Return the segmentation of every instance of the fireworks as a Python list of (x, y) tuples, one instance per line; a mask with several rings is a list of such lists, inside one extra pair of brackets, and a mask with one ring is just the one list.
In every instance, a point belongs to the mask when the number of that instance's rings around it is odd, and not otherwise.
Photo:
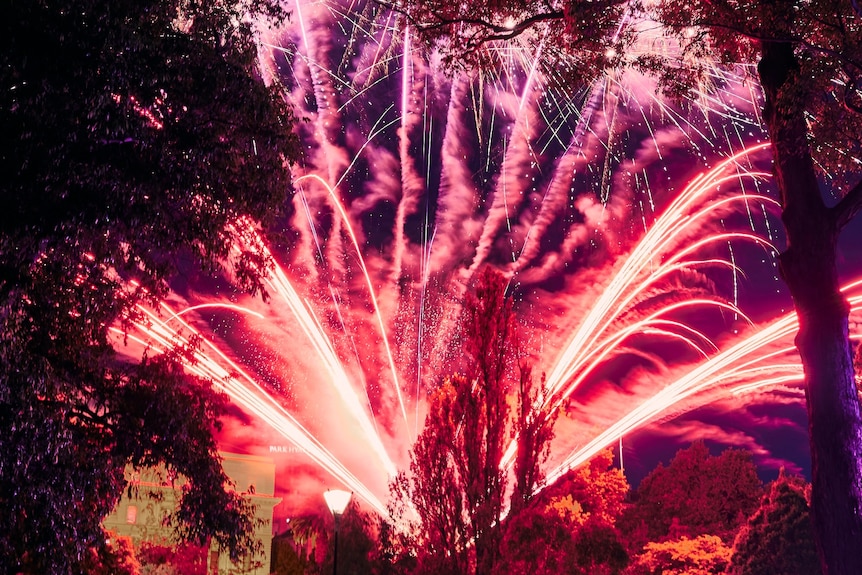
[[(247, 248), (272, 256), (277, 265), (267, 272), (268, 302), (229, 292), (232, 302), (205, 281), (178, 289), (175, 308), (139, 324), (147, 344), (163, 349), (194, 333), (205, 342), (189, 369), (213, 379), (243, 408), (306, 453), (313, 465), (292, 471), (327, 484), (335, 478), (382, 513), (388, 479), (406, 464), (408, 447), (421, 426), (426, 391), (458, 367), (457, 321), (463, 296), (477, 268), (492, 264), (507, 277), (539, 371), (548, 373), (549, 405), (558, 410), (584, 405), (609, 390), (617, 401), (595, 418), (566, 422), (566, 438), (551, 452), (556, 475), (675, 405), (679, 409), (756, 386), (798, 381), (798, 367), (789, 354), (793, 320), (789, 315), (734, 343), (732, 332), (747, 320), (740, 286), (753, 254), (761, 254), (769, 291), (777, 288), (768, 185), (768, 159), (750, 87), (738, 77), (716, 77), (694, 106), (672, 106), (656, 97), (653, 84), (634, 74), (619, 74), (576, 92), (535, 66), (542, 49), (511, 48), (498, 74), (445, 75), (394, 17), (372, 4), (301, 3), (295, 6), (292, 26), (267, 40), (267, 74), (297, 110), (304, 159), (295, 167), (295, 188), (290, 215), (272, 237), (262, 237), (251, 222), (237, 222)], [(635, 358), (625, 370), (618, 363), (625, 357)], [(582, 422), (580, 435), (568, 432)]]

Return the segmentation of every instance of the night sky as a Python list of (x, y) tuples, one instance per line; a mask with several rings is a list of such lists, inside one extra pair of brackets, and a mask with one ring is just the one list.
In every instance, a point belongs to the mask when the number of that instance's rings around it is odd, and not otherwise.
[[(406, 469), (410, 442), (421, 427), (427, 394), (445, 375), (458, 370), (457, 318), (465, 291), (480, 267), (491, 265), (506, 275), (536, 371), (552, 375), (576, 332), (609, 289), (628, 300), (596, 336), (599, 343), (654, 315), (667, 323), (645, 325), (617, 343), (604, 362), (572, 368), (584, 379), (560, 400), (560, 416), (549, 468), (556, 466), (641, 403), (706, 360), (792, 309), (778, 274), (774, 250), (784, 245), (776, 207), (756, 196), (773, 197), (768, 150), (755, 150), (730, 164), (688, 214), (713, 205), (696, 225), (672, 227), (666, 246), (649, 251), (642, 272), (623, 289), (610, 284), (650, 229), (692, 179), (735, 153), (767, 140), (758, 122), (759, 93), (749, 71), (718, 75), (688, 102), (672, 103), (658, 97), (652, 81), (632, 73), (614, 72), (592, 85), (573, 87), (534, 66), (539, 48), (524, 44), (506, 49), (499, 70), (451, 76), (388, 19), (365, 12), (342, 13), (334, 3), (295, 6), (288, 28), (270, 35), (262, 52), (269, 81), (278, 83), (297, 113), (304, 157), (294, 168), (296, 187), (286, 218), (264, 240), (333, 353), (353, 392), (339, 391), (320, 351), (299, 324), (296, 311), (274, 290), (268, 303), (236, 292), (227, 280), (190, 275), (176, 282), (170, 304), (176, 311), (199, 304), (233, 303), (249, 311), (208, 306), (182, 316), (237, 365), (349, 471), (385, 504), (388, 478), (385, 466), (369, 443), (368, 428), (375, 432), (397, 469)], [(718, 383), (677, 402), (623, 436), (623, 464), (631, 484), (694, 440), (703, 439), (715, 454), (727, 446), (750, 449), (764, 481), (775, 478), (780, 467), (807, 475), (810, 467), (802, 390), (797, 383), (770, 384), (736, 396), (729, 391), (746, 382), (738, 379)], [(237, 406), (221, 438), (222, 450), (271, 456), (277, 463), (277, 521), (305, 510), (323, 509), (322, 490), (347, 486), (273, 426)], [(641, 279), (705, 236), (718, 238), (684, 257), (686, 262), (701, 261), (638, 290)], [(841, 267), (846, 281), (862, 266), (858, 240), (862, 227), (857, 221), (843, 237)], [(712, 300), (731, 307), (678, 305), (696, 299)], [(345, 405), (352, 401), (368, 416), (369, 428)], [(762, 242), (723, 236), (730, 233), (758, 236)], [(715, 205), (732, 196), (750, 199)], [(619, 436), (608, 442), (619, 452)]]

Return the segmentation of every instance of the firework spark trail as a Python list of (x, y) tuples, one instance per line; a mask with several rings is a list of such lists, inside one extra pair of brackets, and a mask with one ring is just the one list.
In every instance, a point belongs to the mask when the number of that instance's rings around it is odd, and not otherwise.
[(390, 279), (390, 285), (396, 286), (401, 277), (404, 253), (407, 245), (405, 238), (405, 226), (407, 217), (414, 214), (425, 190), (424, 179), (416, 168), (416, 161), (411, 151), (411, 134), (418, 127), (422, 126), (424, 113), (414, 113), (414, 108), (418, 103), (418, 94), (425, 92), (426, 70), (422, 58), (414, 51), (411, 43), (409, 26), (405, 26), (403, 42), (401, 96), (401, 125), (398, 131), (399, 155), (401, 170), (401, 198), (398, 204), (394, 228), (393, 255), (392, 271)]
[[(553, 409), (559, 409), (579, 385), (585, 381), (591, 374), (611, 356), (625, 350), (621, 347), (623, 343), (634, 335), (651, 333), (666, 338), (679, 340), (708, 360), (710, 354), (702, 348), (702, 344), (714, 351), (718, 351), (717, 347), (704, 333), (681, 322), (664, 319), (665, 316), (686, 308), (707, 308), (712, 307), (738, 314), (740, 310), (732, 305), (707, 299), (690, 299), (685, 301), (665, 306), (643, 318), (613, 332), (605, 339), (595, 343), (577, 371), (577, 375), (562, 392), (557, 393)], [(551, 392), (547, 401), (551, 402)]]
[[(326, 279), (341, 324), (350, 324), (353, 302), (340, 300), (340, 283), (352, 278), (344, 262), (353, 257), (347, 242), (352, 240), (371, 297), (397, 309), (416, 309), (415, 342), (393, 339), (399, 346), (416, 348), (415, 437), (418, 433), (423, 380), (433, 367), (452, 368), (443, 350), (457, 320), (470, 268), (507, 257), (501, 240), (509, 240), (515, 259), (504, 271), (528, 287), (553, 276), (572, 283), (582, 277), (565, 268), (576, 259), (575, 249), (599, 234), (599, 225), (641, 201), (645, 234), (655, 211), (652, 195), (672, 186), (667, 165), (657, 166), (665, 172), (654, 177), (651, 164), (673, 159), (664, 145), (674, 137), (707, 163), (703, 151), (718, 151), (718, 144), (693, 140), (710, 137), (710, 131), (657, 99), (642, 107), (620, 78), (596, 83), (576, 98), (546, 89), (548, 78), (527, 81), (520, 95), (510, 90), (536, 62), (525, 57), (519, 70), (514, 64), (492, 79), (460, 75), (448, 81), (436, 73), (433, 57), (418, 50), (408, 30), (395, 31), (352, 12), (361, 10), (364, 3), (297, 2), (292, 32), (300, 45), (289, 51), (294, 82), (284, 93), (311, 122), (297, 125), (306, 155), (295, 172), (297, 182), (319, 180), (326, 189), (298, 185), (291, 228), (300, 238), (291, 248), (292, 278), (313, 290)], [(669, 318), (676, 308), (666, 307), (646, 317), (632, 311), (640, 296), (672, 273), (713, 265), (734, 266), (723, 260), (695, 259), (694, 247), (686, 252), (657, 239), (662, 234), (668, 238), (707, 218), (688, 206), (637, 255), (639, 263), (623, 264), (620, 273), (629, 277), (611, 285), (560, 356), (552, 378), (558, 402), (603, 361), (628, 351), (626, 338), (638, 333), (673, 339), (702, 354), (712, 353), (708, 335)], [(375, 414), (358, 395), (311, 305), (300, 297), (280, 268), (266, 284), (284, 299), (314, 347), (337, 392), (384, 462), (388, 457), (376, 429)], [(391, 244), (377, 257), (365, 246), (374, 280), (385, 284), (375, 290), (360, 247), (363, 232), (375, 239), (362, 225), (378, 204), (389, 206), (397, 202)], [(630, 161), (619, 142), (627, 129), (650, 131), (642, 149)], [(544, 183), (543, 198), (536, 190), (527, 209), (510, 200), (530, 187), (530, 181), (514, 183), (522, 174)], [(405, 422), (406, 412), (381, 312), (373, 302)], [(614, 191), (607, 206), (596, 200), (596, 190), (575, 188), (595, 176)], [(415, 238), (406, 229), (424, 203), (425, 226)], [(732, 181), (715, 177), (711, 183), (695, 182), (691, 189)], [(395, 415), (394, 402), (384, 406), (377, 416)], [(514, 221), (508, 210), (515, 204), (522, 218)], [(718, 301), (680, 303), (725, 307)], [(754, 173), (741, 169), (734, 177), (750, 179)], [(386, 320), (398, 326), (404, 316), (389, 315)], [(617, 320), (640, 318), (620, 329)], [(656, 112), (669, 127), (650, 121)], [(632, 103), (639, 107), (635, 114), (623, 113)], [(520, 110), (504, 121), (501, 109), (508, 111)], [(503, 222), (513, 224), (503, 239)], [(603, 241), (618, 231), (601, 231)], [(720, 98), (710, 100), (709, 106), (720, 108)], [(391, 222), (387, 213), (374, 221)], [(409, 258), (415, 252), (419, 271)], [(730, 122), (730, 113), (715, 113)], [(514, 131), (505, 136), (506, 121)], [(612, 115), (606, 106), (619, 104)], [(626, 196), (645, 193), (649, 198)]]
[[(395, 218), (392, 263), (389, 286), (391, 287), (393, 302), (398, 296), (399, 284), (403, 271), (403, 260), (407, 245), (405, 231), (407, 217), (414, 215), (426, 189), (426, 179), (417, 171), (417, 162), (411, 150), (413, 132), (418, 128), (424, 139), (426, 135), (424, 128), (428, 98), (420, 99), (419, 95), (427, 94), (428, 70), (420, 52), (413, 49), (409, 26), (405, 26), (402, 49), (401, 114), (402, 122), (398, 131), (399, 155), (401, 166), (401, 195)], [(416, 371), (415, 412), (413, 437), (417, 437), (419, 432), (419, 398), (421, 394), (423, 332), (429, 256), (433, 242), (425, 241), (420, 251), (419, 273), (421, 281), (418, 309), (416, 347)], [(429, 208), (426, 204), (426, 220), (423, 226), (423, 234), (427, 237), (429, 227), (427, 219)], [(414, 110), (420, 105), (420, 114)]]
[[(356, 236), (353, 230), (348, 216), (334, 192), (323, 179), (313, 173), (296, 179), (297, 185), (304, 179), (308, 178), (316, 180), (327, 188), (333, 198), (333, 202), (342, 218), (346, 229), (354, 247), (357, 258), (363, 273), (371, 302), (381, 335), (389, 365), (399, 405), (405, 425), (410, 426), (396, 368), (394, 363), (394, 359), (388, 339), (388, 333), (384, 324), (378, 300)], [(290, 283), (279, 267), (275, 269), (280, 272), (284, 282)], [(261, 238), (257, 237), (255, 243), (265, 249)], [(267, 251), (268, 257), (272, 257)]]
[(164, 323), (169, 323), (174, 317), (178, 317), (197, 310), (210, 308), (227, 309), (244, 313), (245, 314), (252, 315), (260, 319), (264, 319), (264, 316), (258, 312), (242, 306), (224, 302), (215, 303), (199, 304), (193, 306), (187, 307), (181, 310), (168, 318)]
[[(682, 232), (697, 221), (689, 213), (695, 203), (702, 200), (715, 189), (716, 185), (729, 178), (719, 176), (726, 168), (743, 156), (765, 148), (768, 144), (760, 144), (741, 151), (726, 159), (708, 172), (698, 175), (666, 209), (635, 248), (598, 299), (558, 358), (547, 380), (547, 385), (553, 397), (578, 371), (587, 359), (596, 341), (643, 288), (647, 284), (641, 283), (637, 292), (631, 289), (645, 270), (656, 265), (656, 261), (679, 237)], [(660, 268), (649, 276), (655, 280), (664, 275)]]
[[(427, 265), (428, 274), (439, 274), (444, 277), (452, 271), (453, 264), (471, 256), (469, 246), (473, 245), (481, 233), (482, 224), (475, 217), (480, 201), (480, 195), (473, 182), (469, 162), (472, 158), (472, 151), (464, 145), (470, 139), (465, 120), (469, 112), (464, 103), (472, 88), (473, 79), (465, 74), (452, 79), (446, 114), (446, 121), (440, 154), (441, 164), (447, 167), (441, 172), (434, 226), (434, 240), (429, 246)], [(452, 304), (443, 309), (435, 330), (437, 334), (452, 334), (457, 332), (457, 322), (460, 315), (460, 304), (467, 287), (458, 276), (449, 288), (451, 292), (448, 296)], [(430, 352), (432, 358), (446, 358), (449, 343), (448, 336), (435, 337)]]
[(715, 383), (726, 376), (722, 371), (728, 372), (734, 363), (747, 356), (756, 353), (769, 343), (788, 336), (794, 332), (795, 322), (791, 316), (786, 316), (700, 365), (680, 379), (660, 391), (613, 424), (587, 444), (570, 455), (546, 476), (549, 485), (563, 474), (587, 461), (602, 449), (622, 436), (641, 426), (669, 407)]
[[(331, 73), (331, 63), (328, 56), (331, 40), (330, 14), (323, 5), (315, 8), (296, 1), (295, 8), (305, 49), (305, 58), (312, 87), (311, 93), (317, 109), (312, 113), (314, 119), (315, 141), (317, 145), (316, 152), (310, 154), (309, 160), (312, 165), (322, 166), (326, 175), (325, 180), (330, 186), (334, 186), (346, 174), (351, 161), (343, 146), (339, 145), (341, 132), (344, 121), (337, 97), (338, 93), (333, 83), (335, 75)], [(330, 255), (328, 259), (330, 266), (334, 269), (342, 270), (340, 255), (342, 252), (340, 226), (342, 220), (334, 219), (326, 247)], [(293, 98), (294, 104), (300, 110), (305, 108), (304, 97), (300, 96)], [(328, 201), (330, 196), (326, 194), (322, 201)], [(298, 77), (298, 86), (303, 84)], [(310, 14), (302, 10), (311, 10)]]
[[(729, 382), (742, 380), (748, 382), (728, 390), (735, 395), (760, 389), (766, 386), (799, 382), (803, 380), (802, 368), (798, 361), (775, 361), (782, 356), (794, 352), (796, 348), (791, 345), (773, 349), (774, 345), (790, 338), (798, 332), (798, 319), (795, 312), (791, 312), (763, 327), (750, 336), (695, 368), (638, 406), (588, 443), (568, 456), (547, 475), (547, 484), (551, 484), (568, 471), (586, 462), (620, 437), (646, 424), (671, 407), (703, 391)], [(852, 312), (862, 312), (862, 294), (855, 293), (862, 287), (862, 279), (846, 285), (842, 290), (848, 298)]]
[[(701, 346), (701, 342), (718, 352), (716, 345), (703, 333), (683, 323), (665, 318), (684, 308), (715, 308), (729, 312), (734, 316), (750, 321), (735, 305), (709, 299), (691, 299), (666, 305), (642, 318), (614, 331), (607, 332), (612, 324), (623, 315), (632, 303), (652, 285), (656, 284), (660, 279), (682, 271), (713, 266), (725, 267), (735, 270), (735, 266), (723, 259), (687, 260), (688, 256), (697, 252), (709, 244), (735, 240), (748, 240), (758, 243), (766, 243), (758, 236), (741, 233), (725, 233), (705, 237), (676, 252), (638, 283), (636, 274), (628, 277), (630, 281), (620, 284), (622, 290), (610, 314), (603, 316), (606, 322), (580, 339), (590, 346), (574, 357), (569, 366), (569, 378), (555, 387), (546, 382), (547, 393), (543, 404), (534, 407), (550, 412), (561, 408), (578, 387), (592, 375), (606, 360), (623, 351), (622, 344), (636, 334), (649, 334), (679, 341), (708, 359), (709, 355)], [(695, 223), (708, 216), (715, 210), (741, 199), (733, 196), (718, 201), (687, 217), (688, 223)], [(516, 449), (516, 441), (512, 441), (508, 447), (502, 460), (503, 467), (512, 464)], [(626, 268), (626, 264), (611, 281), (612, 286)], [(637, 254), (637, 247), (629, 259)], [(761, 198), (765, 203), (770, 198)]]
[[(298, 447), (323, 469), (355, 492), (376, 510), (385, 516), (386, 510), (380, 500), (284, 408), (280, 405), (247, 373), (217, 348), (214, 344), (181, 318), (182, 312), (174, 313), (170, 307), (163, 303), (162, 307), (169, 315), (169, 320), (162, 320), (153, 312), (141, 306), (137, 309), (146, 316), (146, 321), (134, 321), (135, 328), (157, 344), (155, 346), (118, 329), (112, 330), (124, 337), (129, 337), (157, 352), (163, 352), (174, 349), (189, 349), (191, 337), (198, 338), (203, 345), (194, 349), (193, 359), (183, 361), (184, 368), (191, 373), (207, 379), (230, 396), (232, 400), (249, 413), (256, 416)], [(176, 319), (184, 332), (192, 334), (188, 337), (181, 336), (179, 329), (171, 327), (168, 322)]]
[[(601, 338), (638, 298), (659, 281), (677, 272), (712, 265), (726, 266), (735, 269), (733, 265), (721, 259), (691, 260), (686, 259), (709, 244), (733, 240), (747, 240), (765, 244), (760, 237), (743, 233), (712, 234), (674, 252), (669, 251), (680, 235), (692, 231), (693, 226), (700, 225), (717, 211), (745, 197), (732, 196), (718, 200), (694, 212), (695, 207), (723, 183), (735, 180), (737, 175), (722, 175), (728, 166), (735, 164), (739, 158), (765, 148), (767, 143), (745, 149), (726, 159), (711, 170), (696, 176), (658, 218), (626, 259), (590, 310), (558, 360), (546, 381), (547, 393), (542, 409), (558, 410), (572, 394), (627, 338), (636, 333), (642, 333), (660, 323), (676, 329), (657, 331), (666, 337), (676, 337), (694, 349), (701, 349), (691, 336), (702, 336), (683, 324), (661, 319), (679, 308), (677, 304), (666, 306), (644, 319)], [(745, 316), (737, 307), (712, 300), (693, 300), (699, 305), (725, 308), (735, 316)], [(510, 466), (515, 454), (517, 444), (513, 440), (506, 451), (501, 465)], [(754, 178), (768, 175), (749, 171), (748, 176)], [(771, 198), (757, 197), (764, 203), (772, 202)], [(656, 265), (655, 260), (665, 255), (664, 260)], [(711, 342), (704, 335), (701, 341)]]
[[(572, 184), (572, 179), (577, 171), (587, 164), (588, 160), (584, 154), (583, 146), (585, 135), (602, 98), (603, 84), (597, 82), (578, 117), (576, 126), (565, 152), (558, 161), (551, 181), (547, 187), (538, 212), (525, 236), (524, 242), (510, 270), (513, 276), (532, 261), (539, 253), (541, 246), (541, 240), (568, 200)], [(569, 234), (576, 235), (571, 230)], [(535, 238), (531, 243), (530, 238)]]
[(480, 233), (481, 225), (473, 218), (478, 205), (478, 193), (472, 181), (472, 171), (468, 164), (468, 159), (471, 152), (464, 144), (470, 139), (464, 121), (467, 111), (464, 104), (471, 89), (472, 78), (462, 76), (454, 78), (452, 82), (441, 153), (441, 164), (447, 168), (440, 174), (441, 178), (435, 224), (438, 231), (430, 267), (434, 272), (447, 270), (451, 265), (453, 259), (459, 259), (466, 255), (465, 247), (473, 243)]
[[(343, 402), (363, 430), (367, 440), (384, 466), (387, 473), (393, 477), (397, 472), (396, 467), (386, 450), (375, 427), (354, 390), (350, 380), (325, 331), (307, 304), (298, 294), (280, 266), (274, 264), (265, 277), (266, 284), (285, 301), (302, 330), (315, 350)], [(248, 222), (237, 222), (247, 248), (262, 255), (269, 261), (274, 261), (270, 252), (261, 239)]]
[[(513, 117), (514, 121), (509, 127), (511, 132), (505, 146), (501, 169), (493, 194), (493, 199), (486, 215), (482, 231), (469, 268), (464, 273), (464, 283), (468, 283), (475, 272), (486, 260), (499, 231), (505, 224), (510, 234), (513, 215), (510, 211), (510, 202), (515, 209), (529, 197), (530, 180), (529, 175), (531, 165), (537, 165), (538, 161), (532, 143), (538, 135), (539, 127), (538, 100), (539, 94), (534, 88), (537, 60), (534, 60), (516, 107), (505, 100), (514, 99), (514, 94), (509, 98), (498, 98), (504, 115)], [(514, 261), (517, 251), (512, 248), (512, 260)]]
[[(320, 52), (308, 66), (318, 104), (317, 140), (322, 143), (322, 151), (327, 167), (328, 178), (323, 178), (314, 173), (308, 173), (294, 178), (297, 185), (305, 178), (315, 178), (325, 187), (330, 204), (341, 217), (334, 220), (327, 244), (331, 257), (327, 259), (331, 265), (337, 253), (341, 253), (340, 240), (341, 225), (345, 227), (360, 263), (380, 331), (398, 402), (405, 425), (409, 426), (406, 409), (397, 371), (377, 295), (350, 219), (335, 190), (345, 179), (348, 173), (371, 140), (397, 120), (386, 123), (384, 119), (388, 109), (380, 116), (359, 151), (349, 160), (346, 147), (337, 145), (339, 141), (336, 131), (342, 124), (341, 107), (337, 109), (337, 94), (332, 82), (328, 81), (330, 74), (321, 74), (316, 65), (326, 60), (326, 41), (310, 33), (305, 21), (300, 18), (304, 41), (309, 54)], [(406, 214), (413, 211), (424, 188), (417, 184), (418, 177), (412, 177), (412, 187), (402, 190), (402, 201), (399, 206), (400, 224), (396, 233), (401, 235), (398, 245), (403, 246), (403, 220)], [(383, 43), (379, 42), (373, 61), (368, 67), (369, 72), (378, 66)], [(409, 116), (406, 104), (406, 92), (402, 113), (402, 131), (407, 131), (410, 127), (406, 120)], [(364, 205), (373, 205), (377, 197), (366, 197), (354, 207), (361, 211)], [(401, 155), (402, 170), (406, 171), (409, 164), (404, 165), (404, 158), (407, 154), (406, 143)], [(401, 257), (396, 256), (396, 269), (400, 268)], [(381, 149), (377, 155), (379, 159), (386, 156)], [(384, 185), (378, 189), (391, 190), (392, 186)], [(313, 221), (309, 220), (309, 226), (314, 227)], [(406, 62), (409, 51), (404, 54)], [(324, 98), (324, 106), (319, 99)], [(402, 73), (407, 74), (406, 66)], [(403, 139), (407, 140), (406, 132)]]

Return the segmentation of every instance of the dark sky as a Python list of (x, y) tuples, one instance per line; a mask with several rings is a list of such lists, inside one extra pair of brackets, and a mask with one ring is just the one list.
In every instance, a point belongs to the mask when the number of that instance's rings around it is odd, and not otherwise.
[[(479, 79), (447, 76), (411, 44), (405, 58), (402, 34), (320, 4), (298, 6), (287, 30), (271, 38), (270, 71), (297, 112), (304, 157), (294, 171), (299, 183), (283, 226), (269, 240), (276, 258), (342, 364), (364, 412), (398, 468), (405, 468), (410, 441), (421, 424), (426, 393), (457, 366), (457, 342), (452, 339), (464, 291), (478, 268), (490, 264), (511, 278), (521, 320), (537, 364), (547, 373), (640, 238), (690, 180), (734, 152), (765, 139), (756, 121), (757, 92), (746, 77), (718, 80), (709, 96), (679, 105), (659, 100), (650, 81), (634, 75), (619, 75), (590, 86), (561, 88), (549, 77), (530, 78), (524, 66), (535, 54), (535, 47), (521, 46), (508, 75), (489, 74)], [(229, 311), (198, 313), (196, 324), (381, 499), (386, 497), (386, 473), (323, 364), (290, 310), (277, 296), (266, 304), (204, 281), (192, 281), (178, 289), (176, 305), (230, 300), (261, 313), (262, 319)], [(633, 484), (680, 448), (702, 438), (715, 454), (728, 445), (752, 450), (764, 480), (773, 479), (781, 467), (807, 475), (810, 467), (802, 393), (791, 385), (734, 398), (716, 390), (682, 402), (622, 440), (626, 475)], [(568, 400), (553, 452), (559, 460), (672, 379), (694, 359), (690, 349), (647, 335), (627, 340), (622, 358), (598, 368)], [(672, 301), (708, 295), (737, 305), (758, 324), (766, 324), (791, 306), (769, 249), (736, 240), (706, 248), (700, 257), (732, 259), (741, 273), (704, 266), (647, 290), (615, 320), (611, 332)], [(278, 467), (277, 488), (285, 500), (277, 509), (280, 520), (306, 509), (321, 509), (321, 490), (344, 485), (257, 417), (234, 418), (222, 439), (223, 450), (272, 455)], [(702, 236), (736, 230), (762, 236), (780, 248), (783, 243), (776, 211), (755, 200), (748, 208), (721, 210), (690, 234), (680, 232), (673, 245), (655, 256), (658, 263)], [(731, 194), (773, 194), (768, 177), (751, 177), (749, 171), (769, 172), (769, 153), (757, 152), (732, 167), (738, 178), (713, 187), (715, 199)], [(723, 349), (733, 343), (742, 324), (733, 314), (700, 311), (674, 316), (704, 332)], [(849, 279), (862, 265), (862, 224), (854, 222), (842, 239), (842, 275)], [(405, 423), (392, 382), (394, 365), (408, 415)], [(373, 315), (376, 298), (382, 320)]]

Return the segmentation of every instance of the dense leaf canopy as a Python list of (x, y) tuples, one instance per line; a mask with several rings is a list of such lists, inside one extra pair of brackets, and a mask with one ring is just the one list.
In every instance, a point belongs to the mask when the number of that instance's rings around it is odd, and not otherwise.
[(782, 471), (778, 478), (769, 485), (760, 506), (739, 532), (733, 546), (733, 555), (727, 571), (728, 575), (767, 575), (778, 573), (789, 575), (818, 575), (822, 572), (815, 548), (809, 506), (810, 487), (800, 478), (787, 475)]
[(639, 525), (646, 530), (645, 537), (649, 542), (684, 536), (714, 535), (722, 538), (729, 545), (746, 518), (756, 509), (762, 493), (762, 486), (749, 452), (730, 448), (717, 456), (712, 456), (703, 442), (696, 442), (688, 448), (679, 451), (667, 467), (660, 465), (642, 480), (634, 494), (634, 503), (626, 512), (625, 522), (632, 543), (644, 544), (631, 534), (637, 531)]
[(99, 522), (114, 506), (124, 487), (123, 466), (162, 463), (191, 480), (177, 515), (183, 536), (202, 543), (211, 537), (236, 552), (249, 545), (249, 504), (224, 489), (226, 479), (218, 463), (212, 429), (226, 401), (205, 383), (187, 377), (177, 365), (183, 353), (134, 360), (114, 353), (109, 330), (131, 317), (137, 304), (166, 294), (167, 281), (183, 261), (215, 271), (228, 259), (244, 288), (259, 288), (253, 254), (233, 255), (230, 225), (241, 214), (267, 221), (281, 205), (290, 187), (288, 165), (295, 152), (290, 129), (292, 118), (281, 101), (255, 74), (256, 47), (250, 18), (284, 16), (276, 2), (121, 1), (117, 2), (34, 1), (8, 3), (0, 35), (0, 188), (0, 573), (76, 573), (89, 552), (106, 544)]

